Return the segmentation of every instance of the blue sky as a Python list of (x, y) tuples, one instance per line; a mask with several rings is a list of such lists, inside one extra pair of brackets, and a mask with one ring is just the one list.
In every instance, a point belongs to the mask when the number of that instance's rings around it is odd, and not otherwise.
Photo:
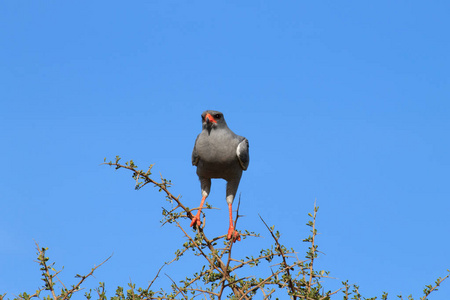
[[(284, 243), (300, 252), (307, 251), (302, 239), (308, 236), (307, 213), (312, 211), (315, 199), (320, 207), (318, 219), (319, 249), (325, 253), (318, 264), (339, 279), (327, 281), (326, 289), (337, 288), (343, 280), (358, 284), (364, 297), (380, 296), (382, 291), (419, 297), (423, 288), (450, 269), (450, 208), (449, 159), (450, 101), (450, 41), (448, 37), (450, 4), (446, 1), (306, 2), (232, 1), (216, 3), (201, 1), (139, 1), (127, 4), (117, 1), (79, 1), (75, 3), (52, 1), (3, 1), (0, 5), (0, 115), (2, 171), (0, 181), (0, 291), (11, 297), (23, 291), (33, 292), (41, 284), (33, 241), (50, 248), (49, 256), (64, 268), (62, 280), (75, 284), (74, 274), (87, 272), (114, 252), (113, 257), (84, 285), (89, 289), (104, 280), (110, 296), (118, 285), (125, 286), (130, 280), (145, 287), (165, 261), (169, 261), (183, 241), (181, 232), (168, 226), (160, 227), (163, 195), (148, 187), (136, 193), (130, 173), (99, 165), (105, 157), (112, 159), (118, 155), (143, 167), (155, 162), (155, 176), (160, 172), (174, 183), (173, 191), (190, 207), (198, 205), (202, 194), (190, 157), (194, 141), (201, 129), (200, 114), (207, 109), (222, 110), (231, 129), (250, 140), (251, 161), (248, 171), (244, 173), (239, 190), (242, 195), (240, 229), (260, 232), (266, 239), (246, 241), (236, 244), (237, 255), (270, 242), (258, 214), (281, 231)], [(228, 227), (224, 182), (215, 180), (208, 201), (221, 210), (208, 211), (210, 235), (225, 233)], [(191, 259), (164, 269), (172, 278), (193, 270)], [(429, 299), (449, 299), (449, 281)]]

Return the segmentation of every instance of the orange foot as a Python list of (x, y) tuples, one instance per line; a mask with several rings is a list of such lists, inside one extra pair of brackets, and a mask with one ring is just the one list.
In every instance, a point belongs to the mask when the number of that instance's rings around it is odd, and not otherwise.
[(193, 225), (195, 229), (196, 226), (200, 226), (201, 224), (200, 218), (200, 214), (199, 213), (193, 217), (191, 222), (190, 227), (193, 227)]
[(240, 241), (241, 241), (241, 238), (239, 232), (233, 229), (235, 228), (231, 227), (230, 227), (228, 231), (227, 238), (227, 240), (233, 239), (233, 242)]

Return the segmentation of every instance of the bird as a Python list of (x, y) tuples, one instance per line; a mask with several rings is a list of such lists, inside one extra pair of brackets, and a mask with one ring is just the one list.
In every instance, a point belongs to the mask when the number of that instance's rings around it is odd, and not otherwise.
[(249, 143), (247, 139), (234, 133), (228, 126), (225, 120), (223, 113), (213, 110), (206, 110), (201, 114), (202, 122), (202, 130), (196, 139), (192, 154), (192, 164), (197, 167), (196, 172), (200, 181), (202, 197), (200, 205), (196, 215), (192, 217), (190, 227), (201, 226), (200, 216), (203, 205), (210, 192), (211, 183), (211, 179), (216, 178), (220, 178), (227, 181), (226, 190), (226, 201), (228, 205), (229, 213), (229, 227), (227, 235), (227, 240), (241, 241), (239, 233), (234, 228), (232, 216), (232, 205), (237, 192), (242, 174), (249, 167)]

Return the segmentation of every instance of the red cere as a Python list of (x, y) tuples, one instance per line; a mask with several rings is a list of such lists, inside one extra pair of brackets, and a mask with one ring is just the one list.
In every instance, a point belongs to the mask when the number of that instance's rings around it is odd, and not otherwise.
[(210, 122), (217, 123), (217, 121), (211, 116), (212, 115), (208, 113), (208, 115), (207, 113), (205, 119), (209, 119)]

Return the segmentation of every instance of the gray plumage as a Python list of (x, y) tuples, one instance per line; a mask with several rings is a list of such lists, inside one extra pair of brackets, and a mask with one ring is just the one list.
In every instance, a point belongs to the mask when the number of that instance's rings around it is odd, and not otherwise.
[[(249, 144), (247, 139), (236, 134), (228, 128), (227, 124), (221, 112), (208, 110), (202, 113), (202, 131), (198, 136), (195, 143), (192, 155), (192, 164), (197, 166), (197, 174), (202, 184), (202, 192), (209, 194), (211, 178), (221, 178), (227, 180), (227, 202), (232, 203), (238, 187), (243, 170), (247, 170), (249, 163)], [(207, 120), (206, 115), (212, 115), (217, 124)]]
[(241, 136), (237, 135), (229, 129), (222, 113), (214, 110), (208, 110), (202, 113), (202, 131), (197, 137), (192, 154), (192, 164), (197, 166), (197, 174), (201, 183), (202, 197), (200, 208), (196, 216), (192, 221), (191, 226), (200, 225), (200, 214), (203, 203), (210, 191), (211, 183), (211, 178), (221, 178), (227, 180), (226, 196), (226, 200), (229, 206), (230, 214), (230, 227), (228, 235), (228, 240), (232, 236), (239, 237), (238, 232), (234, 233), (234, 228), (231, 219), (231, 207), (237, 191), (243, 171), (248, 169), (249, 161), (249, 144), (247, 139)]

